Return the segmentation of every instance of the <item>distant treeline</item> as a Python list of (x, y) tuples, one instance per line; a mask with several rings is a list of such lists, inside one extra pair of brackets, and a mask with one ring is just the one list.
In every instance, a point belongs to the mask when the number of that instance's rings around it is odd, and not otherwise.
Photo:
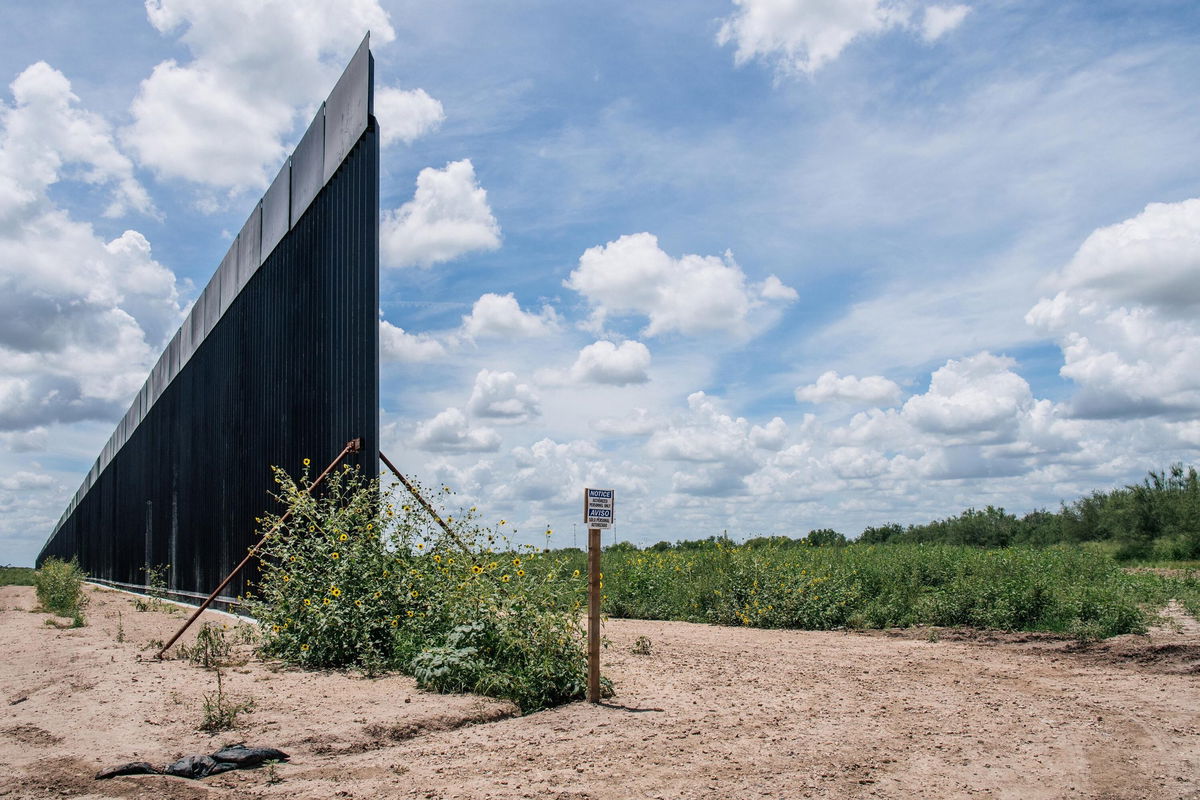
[[(867, 527), (855, 542), (865, 544), (938, 543), (996, 548), (1017, 545), (1043, 546), (1063, 543), (1110, 542), (1117, 558), (1179, 560), (1200, 558), (1200, 479), (1195, 468), (1176, 463), (1164, 471), (1151, 471), (1142, 482), (1105, 492), (1098, 490), (1055, 511), (1037, 510), (1020, 517), (990, 505), (981, 510), (970, 508), (956, 516), (908, 527), (893, 523)], [(770, 536), (751, 538), (741, 545), (752, 547), (842, 546), (850, 543), (844, 535), (831, 529), (818, 529), (801, 538)], [(646, 549), (654, 551), (698, 549), (736, 544), (724, 534), (699, 541), (660, 542)], [(618, 543), (615, 548), (636, 549), (632, 544)]]

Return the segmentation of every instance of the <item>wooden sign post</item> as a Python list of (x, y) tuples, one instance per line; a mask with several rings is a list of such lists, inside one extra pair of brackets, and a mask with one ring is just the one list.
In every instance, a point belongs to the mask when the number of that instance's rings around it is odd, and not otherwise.
[(602, 577), (601, 566), (601, 530), (612, 525), (615, 502), (613, 489), (584, 489), (584, 520), (588, 528), (588, 686), (587, 693), (589, 702), (598, 703), (601, 697), (600, 680), (600, 620)]
[(589, 528), (588, 537), (588, 587), (589, 591), (588, 614), (588, 702), (598, 703), (600, 699), (600, 644), (601, 572), (600, 568), (601, 532), (600, 528)]

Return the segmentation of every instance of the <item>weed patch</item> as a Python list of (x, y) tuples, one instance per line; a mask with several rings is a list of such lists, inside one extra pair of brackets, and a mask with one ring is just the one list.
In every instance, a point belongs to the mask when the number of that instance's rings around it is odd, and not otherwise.
[[(531, 547), (511, 548), (504, 536), (479, 524), (475, 509), (446, 510), (449, 488), (437, 494), (443, 517), (456, 533), (450, 537), (417, 506), (401, 501), (349, 468), (330, 474), (317, 499), (306, 494), (307, 474), (298, 482), (277, 471), (281, 500), (292, 513), (290, 521), (268, 540), (261, 564), (261, 581), (250, 601), (250, 613), (261, 622), (263, 652), (289, 663), (311, 667), (355, 667), (370, 675), (389, 668), (415, 675), (422, 686), (442, 691), (469, 691), (511, 700), (527, 712), (584, 697), (586, 689), (586, 657), (579, 618), (584, 581), (561, 567), (556, 559)], [(279, 516), (262, 520), (264, 531), (278, 524)]]
[(86, 605), (87, 599), (82, 586), (84, 576), (75, 559), (65, 561), (50, 557), (37, 572), (35, 578), (35, 587), (38, 600), (44, 610), (57, 615), (72, 618), (73, 623), (72, 627), (82, 627), (85, 623), (82, 609)]
[(191, 663), (206, 669), (216, 669), (227, 664), (231, 651), (231, 646), (226, 637), (224, 627), (207, 622), (203, 622), (199, 629), (195, 641), (190, 645), (181, 645), (178, 650), (182, 656)]
[(222, 671), (218, 667), (215, 671), (216, 675), (217, 687), (215, 692), (204, 696), (202, 706), (202, 719), (199, 729), (206, 732), (217, 732), (234, 728), (240, 715), (252, 711), (254, 706), (253, 701), (233, 701), (223, 692)]

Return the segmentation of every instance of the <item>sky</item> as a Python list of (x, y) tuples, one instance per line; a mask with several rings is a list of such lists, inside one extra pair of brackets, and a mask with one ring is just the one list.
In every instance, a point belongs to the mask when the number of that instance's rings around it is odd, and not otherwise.
[(571, 3), (359, 0), (152, 0), (143, 3), (5, 0), (0, 56), (0, 563), (30, 564), (148, 372), (367, 30), (376, 60), (376, 113), (381, 129), (381, 446), (403, 471), (441, 486), (522, 542), (582, 543), (582, 488), (616, 489), (616, 538), (642, 544), (711, 536), (800, 535), (824, 527), (855, 537), (868, 525), (923, 522), (991, 504), (1021, 514), (1133, 481), (1177, 461), (1196, 463), (1200, 441), (1200, 104), (1195, 103), (1200, 7), (1190, 0), (928, 2), (924, 0), (724, 0)]

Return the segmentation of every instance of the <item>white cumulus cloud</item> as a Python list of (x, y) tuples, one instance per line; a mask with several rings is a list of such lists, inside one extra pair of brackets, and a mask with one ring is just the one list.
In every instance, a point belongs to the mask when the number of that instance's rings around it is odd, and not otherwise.
[(537, 393), (531, 386), (519, 382), (515, 373), (482, 369), (476, 376), (472, 392), (467, 404), (467, 409), (473, 416), (489, 418), (510, 422), (523, 422), (540, 415), (540, 403)]
[(636, 314), (650, 318), (643, 332), (649, 336), (675, 331), (686, 334), (723, 333), (741, 337), (754, 333), (773, 323), (780, 305), (797, 298), (795, 291), (771, 275), (761, 283), (750, 283), (741, 268), (727, 252), (724, 258), (687, 254), (677, 260), (659, 248), (657, 237), (646, 232), (623, 236), (605, 245), (590, 248), (580, 257), (579, 264), (563, 285), (582, 294), (593, 307), (591, 326), (601, 328), (609, 315)]
[(442, 104), (422, 89), (404, 90), (393, 87), (384, 87), (376, 91), (374, 100), (375, 114), (380, 126), (381, 144), (386, 146), (396, 141), (401, 141), (407, 144), (437, 129), (446, 117)]
[(1028, 383), (1011, 369), (1016, 365), (1012, 359), (984, 352), (961, 360), (951, 360), (933, 373), (928, 393), (911, 397), (904, 403), (902, 416), (921, 431), (954, 437), (961, 441), (1007, 441), (1015, 436), (1020, 417), (1031, 409), (1033, 399)]
[(796, 401), (815, 403), (840, 402), (864, 405), (895, 405), (899, 400), (903, 392), (896, 383), (881, 376), (870, 376), (862, 378), (850, 375), (841, 378), (836, 371), (827, 371), (821, 375), (815, 383), (797, 388), (795, 392)]
[(413, 439), (418, 448), (434, 452), (493, 452), (499, 449), (501, 441), (499, 434), (487, 427), (471, 427), (466, 417), (461, 410), (451, 407), (441, 412), (434, 417), (418, 424)]
[(618, 346), (609, 341), (601, 340), (582, 348), (570, 371), (571, 377), (577, 381), (616, 385), (621, 386), (631, 384), (644, 383), (650, 379), (647, 373), (651, 360), (650, 351), (643, 343), (631, 340), (623, 342)]
[(1200, 305), (1200, 197), (1176, 203), (1151, 203), (1137, 216), (1114, 225), (1098, 229), (1086, 238), (1057, 279), (1063, 291), (1115, 305), (1134, 304), (1191, 316)]
[(380, 321), (380, 354), (383, 361), (406, 362), (422, 362), (436, 359), (447, 354), (444, 345), (436, 339), (424, 333), (411, 334), (385, 320)]
[(148, 0), (145, 7), (151, 24), (164, 35), (177, 34), (193, 57), (184, 64), (171, 59), (158, 64), (143, 82), (131, 107), (132, 121), (122, 138), (142, 163), (164, 177), (180, 178), (216, 188), (236, 190), (265, 187), (288, 150), (287, 137), (327, 94), (366, 30), (370, 30), (377, 44), (395, 38), (387, 14), (376, 0), (348, 0), (335, 5), (313, 0)]
[(485, 293), (473, 305), (471, 313), (462, 318), (461, 333), (471, 339), (490, 337), (514, 339), (543, 336), (555, 331), (558, 326), (558, 317), (553, 308), (545, 305), (539, 314), (523, 311), (512, 293), (505, 294)]
[(14, 106), (0, 105), (0, 430), (20, 431), (39, 428), (49, 423), (111, 418), (121, 411), (181, 318), (180, 297), (174, 274), (153, 259), (147, 239), (132, 229), (106, 242), (88, 224), (77, 221), (50, 199), (50, 188), (65, 181), (82, 181), (111, 191), (110, 214), (128, 207), (151, 209), (145, 194), (132, 175), (132, 165), (119, 151), (105, 122), (80, 108), (66, 77), (40, 62), (26, 69), (12, 84)]
[(473, 163), (468, 159), (448, 163), (443, 169), (425, 168), (418, 174), (415, 196), (397, 210), (384, 212), (380, 233), (381, 259), (385, 266), (396, 267), (418, 266), (424, 268), (454, 259), (471, 252), (494, 250), (501, 246), (501, 230), (487, 202), (486, 191), (477, 184)]
[(1053, 297), (1040, 300), (1026, 316), (1026, 321), (1055, 338), (1063, 352), (1064, 364), (1059, 372), (1080, 387), (1072, 405), (1079, 416), (1101, 418), (1177, 414), (1200, 409), (1200, 328), (1195, 313), (1200, 307), (1200, 198), (1171, 204), (1153, 203), (1129, 220), (1093, 231), (1053, 281), (1059, 290)]

